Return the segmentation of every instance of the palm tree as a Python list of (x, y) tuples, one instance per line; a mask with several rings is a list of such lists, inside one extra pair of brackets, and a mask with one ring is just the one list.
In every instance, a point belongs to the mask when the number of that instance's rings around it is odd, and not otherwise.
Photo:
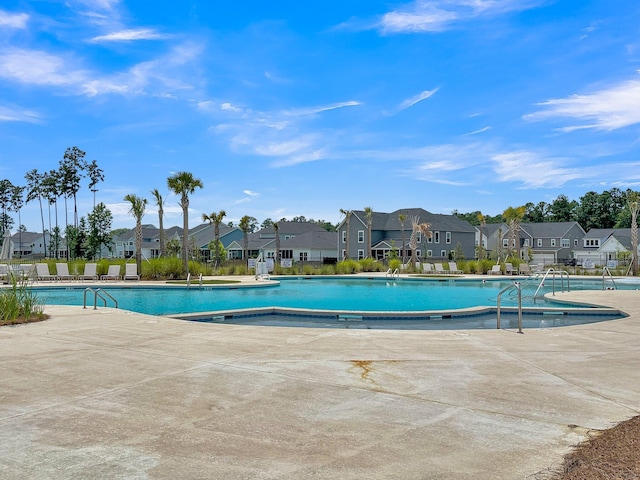
[(188, 238), (189, 234), (188, 227), (188, 219), (189, 195), (193, 194), (197, 188), (203, 188), (203, 184), (201, 180), (194, 177), (192, 173), (188, 172), (178, 172), (167, 179), (168, 188), (177, 195), (181, 197), (180, 202), (183, 212), (183, 228), (182, 251), (183, 270), (186, 276), (188, 272)]
[(25, 178), (27, 182), (27, 189), (26, 202), (28, 203), (38, 198), (40, 208), (42, 228), (44, 251), (46, 256), (47, 249), (44, 217), (42, 204), (43, 188), (42, 182), (43, 182), (44, 175), (38, 173), (37, 169), (33, 169), (25, 174)]
[(349, 259), (349, 253), (350, 231), (350, 219), (352, 214), (351, 210), (340, 209), (341, 214), (345, 215), (345, 234), (346, 238), (345, 243), (345, 253), (343, 259), (345, 260)]
[(637, 216), (640, 205), (640, 193), (631, 191), (628, 195), (627, 200), (631, 215), (631, 229), (632, 263), (632, 271), (634, 276), (638, 276), (638, 233)]
[(484, 249), (483, 240), (484, 232), (484, 228), (486, 225), (486, 220), (485, 216), (481, 213), (480, 212), (477, 214), (477, 218), (479, 222), (480, 228), (480, 237), (478, 247), (478, 259), (484, 259), (485, 255), (484, 254)]
[(364, 212), (367, 224), (368, 246), (368, 257), (372, 259), (372, 223), (373, 211), (371, 207), (365, 207)]
[(74, 202), (74, 226), (78, 228), (77, 193), (80, 188), (80, 181), (82, 177), (82, 171), (86, 169), (87, 165), (84, 158), (87, 153), (75, 146), (70, 148), (67, 148), (60, 163), (60, 168), (62, 184), (62, 190), (65, 197), (65, 209), (66, 207), (66, 198), (72, 195)]
[(90, 163), (86, 164), (86, 168), (90, 182), (88, 185), (91, 192), (93, 192), (93, 205), (95, 210), (96, 202), (96, 193), (98, 190), (96, 186), (98, 182), (104, 181), (104, 174), (103, 170), (98, 167), (96, 160), (92, 160)]
[(412, 263), (414, 267), (417, 262), (418, 232), (428, 238), (431, 234), (430, 227), (430, 223), (420, 223), (420, 218), (416, 215), (411, 217), (412, 229), (412, 233), (410, 239), (410, 244), (412, 259)]
[[(49, 233), (52, 238), (52, 242), (50, 242), (50, 250), (52, 250), (56, 259), (58, 258), (60, 237), (58, 223), (58, 212), (57, 203), (60, 193), (58, 178), (60, 176), (56, 170), (50, 170), (48, 173), (44, 174), (42, 181), (42, 188), (43, 194), (48, 200)], [(51, 206), (54, 205), (55, 219), (55, 227), (52, 229), (51, 214)]]
[(399, 222), (400, 220), (402, 239), (402, 261), (403, 265), (406, 264), (406, 244), (405, 231), (404, 226), (405, 228), (405, 222), (407, 217), (406, 214), (400, 213), (398, 216)]
[(521, 206), (519, 207), (508, 207), (503, 213), (503, 217), (509, 228), (509, 247), (510, 255), (514, 257), (514, 247), (515, 249), (515, 255), (520, 259), (520, 240), (519, 236), (520, 230), (520, 223), (524, 217), (526, 210), (526, 206)]
[(136, 220), (136, 262), (138, 275), (142, 272), (142, 221), (147, 203), (146, 199), (137, 196), (133, 194), (129, 194), (124, 197), (124, 200), (130, 202), (131, 205), (129, 213), (133, 215)]
[(281, 243), (280, 244), (279, 226), (280, 226), (278, 222), (273, 223), (273, 225), (275, 233), (275, 241), (276, 245), (275, 246), (276, 250), (275, 255), (275, 264), (278, 265), (280, 264), (280, 255), (281, 255), (280, 251)]
[(243, 259), (247, 260), (248, 256), (248, 234), (251, 229), (251, 216), (245, 215), (240, 219), (239, 223), (239, 227), (243, 234)]
[(207, 221), (214, 225), (214, 231), (215, 253), (215, 263), (216, 267), (219, 264), (220, 260), (219, 256), (220, 252), (219, 246), (220, 242), (220, 225), (223, 219), (226, 215), (226, 211), (222, 210), (216, 213), (214, 212), (209, 215), (203, 214), (202, 217), (203, 221)]
[(22, 230), (23, 232), (21, 221), (21, 209), (24, 205), (24, 199), (23, 194), (26, 187), (22, 186), (12, 186), (11, 193), (10, 206), (11, 204), (10, 210), (16, 212), (18, 215), (18, 227), (20, 248), (19, 249), (19, 257), (22, 258)]
[(150, 191), (155, 198), (156, 206), (158, 206), (159, 226), (159, 239), (160, 243), (159, 252), (159, 257), (163, 257), (165, 250), (165, 234), (163, 226), (164, 207), (164, 203), (163, 198), (160, 193), (157, 188)]

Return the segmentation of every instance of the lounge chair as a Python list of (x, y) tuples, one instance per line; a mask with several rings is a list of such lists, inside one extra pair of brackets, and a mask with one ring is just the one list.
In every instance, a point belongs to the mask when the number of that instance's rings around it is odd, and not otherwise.
[(450, 273), (458, 274), (462, 274), (463, 272), (462, 270), (458, 269), (457, 265), (455, 261), (449, 261), (448, 264)]
[(422, 263), (423, 273), (434, 273), (434, 268), (432, 264), (430, 263)]
[(35, 264), (21, 264), (20, 266), (21, 270), (22, 278), (26, 280), (35, 278), (36, 274)]
[(100, 279), (103, 280), (119, 280), (121, 279), (120, 270), (120, 265), (110, 265), (107, 274), (101, 275)]
[(137, 264), (133, 263), (127, 263), (125, 266), (125, 271), (124, 280), (140, 280), (140, 277), (137, 272)]
[(4, 283), (8, 283), (10, 275), (9, 266), (6, 264), (0, 264), (0, 280)]
[(91, 280), (98, 280), (97, 269), (97, 264), (95, 263), (86, 263), (84, 267), (84, 271), (83, 274), (79, 275), (78, 278), (79, 279), (83, 281), (86, 279)]
[(75, 280), (78, 278), (74, 275), (70, 274), (68, 268), (68, 264), (66, 263), (56, 263), (56, 273), (59, 280)]
[(519, 266), (519, 274), (524, 275), (529, 275), (531, 274), (531, 270), (529, 265), (525, 263), (521, 263)]
[(443, 263), (436, 263), (434, 264), (435, 272), (438, 273), (443, 274), (447, 274), (450, 272), (446, 270), (445, 270), (442, 264)]
[(501, 267), (500, 264), (496, 264), (492, 266), (492, 268), (486, 273), (489, 275), (502, 275)]
[(38, 281), (47, 280), (56, 280), (59, 278), (55, 275), (50, 274), (48, 264), (46, 263), (36, 263), (36, 278)]
[(510, 263), (505, 263), (505, 274), (507, 275), (511, 275), (515, 273), (515, 271), (513, 265)]

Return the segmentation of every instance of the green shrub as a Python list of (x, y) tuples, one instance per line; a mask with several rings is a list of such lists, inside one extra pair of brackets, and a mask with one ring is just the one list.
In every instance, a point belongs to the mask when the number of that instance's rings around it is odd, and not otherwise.
[(389, 268), (393, 271), (391, 272), (395, 272), (396, 268), (399, 272), (402, 264), (401, 260), (397, 258), (393, 258), (389, 260)]
[(360, 271), (365, 272), (375, 272), (380, 270), (380, 266), (381, 264), (375, 260), (371, 258), (363, 258), (358, 261), (360, 267)]
[(16, 280), (13, 280), (11, 287), (0, 289), (0, 325), (37, 321), (44, 319), (43, 306), (34, 291), (28, 287), (26, 281), (18, 283)]
[(361, 266), (359, 262), (355, 260), (351, 259), (347, 259), (340, 262), (336, 265), (336, 274), (350, 274), (359, 273), (361, 270)]

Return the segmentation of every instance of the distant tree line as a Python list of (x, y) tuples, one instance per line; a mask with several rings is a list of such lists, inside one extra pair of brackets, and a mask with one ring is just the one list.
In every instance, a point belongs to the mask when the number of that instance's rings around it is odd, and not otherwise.
[[(575, 221), (579, 223), (585, 231), (595, 228), (630, 228), (632, 223), (632, 215), (628, 206), (631, 198), (639, 193), (629, 189), (623, 191), (616, 187), (601, 193), (590, 191), (577, 200), (570, 200), (567, 196), (562, 194), (550, 203), (542, 201), (537, 203), (530, 202), (523, 205), (524, 213), (521, 221), (525, 223), (562, 222)], [(502, 213), (495, 216), (484, 215), (479, 211), (464, 213), (454, 210), (452, 213), (474, 225), (479, 226), (483, 217), (485, 224), (509, 223)]]

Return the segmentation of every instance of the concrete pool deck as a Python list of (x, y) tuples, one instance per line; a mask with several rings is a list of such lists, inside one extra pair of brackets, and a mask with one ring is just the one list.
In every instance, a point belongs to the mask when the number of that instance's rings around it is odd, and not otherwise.
[(146, 479), (525, 479), (559, 465), (564, 455), (591, 430), (605, 429), (640, 413), (640, 291), (578, 291), (555, 295), (560, 298), (619, 308), (629, 314), (628, 318), (583, 326), (526, 330), (522, 336), (511, 330), (393, 331), (309, 329), (202, 324), (105, 308), (46, 307), (52, 318), (44, 322), (0, 328), (0, 478), (59, 479), (101, 478)]

